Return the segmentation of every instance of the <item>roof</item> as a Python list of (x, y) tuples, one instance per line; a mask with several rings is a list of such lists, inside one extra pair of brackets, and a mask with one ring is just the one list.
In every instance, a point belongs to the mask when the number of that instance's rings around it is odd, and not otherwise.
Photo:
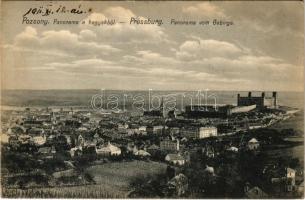
[(53, 150), (52, 149), (51, 147), (42, 147), (38, 149), (38, 152), (41, 153), (49, 153)]
[(212, 174), (214, 174), (214, 168), (209, 166), (206, 166), (205, 170), (203, 170)]
[(143, 150), (138, 150), (140, 151), (135, 152), (135, 155), (142, 156), (150, 156), (152, 155), (147, 152)]
[(167, 154), (166, 158), (167, 157), (169, 157), (170, 160), (184, 160), (183, 156), (182, 156), (179, 154)]
[(295, 170), (291, 168), (288, 167), (286, 170), (287, 170), (287, 173), (291, 173), (289, 172), (294, 173), (295, 171)]
[(233, 146), (230, 147), (226, 150), (236, 152), (238, 151), (238, 148)]
[(258, 140), (256, 138), (252, 138), (252, 139), (247, 142), (249, 143), (258, 143)]
[(200, 130), (214, 130), (218, 128), (212, 126), (210, 127), (200, 127)]
[(149, 147), (147, 148), (150, 150), (158, 150), (159, 148), (159, 146), (158, 146), (154, 144)]
[(119, 150), (121, 149), (115, 146), (110, 143), (107, 145), (107, 148), (109, 148), (111, 152), (117, 151), (121, 151)]

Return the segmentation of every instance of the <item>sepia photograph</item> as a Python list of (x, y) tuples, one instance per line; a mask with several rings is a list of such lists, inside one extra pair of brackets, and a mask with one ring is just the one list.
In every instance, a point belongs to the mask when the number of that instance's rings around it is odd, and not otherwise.
[(304, 1), (98, 1), (60, 1), (1, 0), (1, 48), (0, 52), (1, 66), (0, 120), (1, 163), (0, 196), (7, 199), (23, 198), (58, 199), (64, 198), (97, 199), (304, 199)]

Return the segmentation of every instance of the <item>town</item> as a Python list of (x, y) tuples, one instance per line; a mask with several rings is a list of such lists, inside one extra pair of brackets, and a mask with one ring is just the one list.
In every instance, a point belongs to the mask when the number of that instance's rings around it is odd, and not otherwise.
[[(301, 197), (303, 193), (303, 164), (297, 157), (275, 157), (269, 153), (302, 145), (304, 142), (287, 140), (288, 137), (303, 137), (303, 134), (293, 129), (274, 130), (272, 126), (287, 120), (293, 119), (300, 111), (286, 106), (278, 105), (277, 92), (273, 92), (269, 96), (263, 91), (260, 96), (253, 96), (250, 91), (247, 96), (236, 95), (236, 105), (186, 105), (184, 110), (166, 110), (162, 103), (159, 109), (147, 110), (137, 115), (133, 115), (129, 112), (107, 112), (87, 108), (69, 107), (53, 108), (49, 107), (39, 108), (26, 107), (21, 110), (7, 110), (2, 112), (2, 153), (1, 182), (4, 197), (68, 197), (85, 197), (81, 190), (73, 192), (67, 192), (63, 188), (68, 187), (80, 187), (85, 186), (95, 188), (99, 181), (93, 169), (105, 170), (116, 167), (128, 174), (132, 171), (142, 170), (140, 166), (147, 166), (143, 171), (150, 171), (148, 175), (134, 177), (128, 181), (128, 191), (119, 193), (117, 188), (113, 195), (107, 190), (107, 186), (103, 186), (103, 191), (90, 193), (89, 198), (171, 198), (175, 197), (192, 198), (256, 198)], [(116, 173), (112, 173), (109, 182), (114, 181)], [(57, 188), (63, 189), (62, 193)]]

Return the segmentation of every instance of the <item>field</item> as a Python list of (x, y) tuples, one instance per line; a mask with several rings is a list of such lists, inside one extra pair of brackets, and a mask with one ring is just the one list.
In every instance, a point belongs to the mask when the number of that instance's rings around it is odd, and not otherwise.
[(137, 177), (143, 177), (160, 173), (164, 173), (166, 168), (166, 164), (154, 162), (148, 161), (150, 162), (138, 161), (133, 161), (131, 162), (126, 162), (108, 163), (106, 164), (93, 166), (87, 169), (87, 172), (93, 176), (97, 184), (103, 186), (110, 192), (112, 191), (116, 193), (118, 192), (120, 193), (129, 192), (130, 190), (129, 185), (131, 180)]
[(71, 187), (38, 188), (25, 190), (17, 189), (2, 189), (2, 197), (15, 198), (84, 198), (126, 198), (129, 192), (132, 190), (129, 185), (132, 180), (137, 177), (143, 177), (165, 172), (166, 164), (154, 162), (136, 161), (130, 162), (124, 162), (108, 163), (100, 165), (90, 166), (86, 171), (93, 176), (95, 181), (96, 181), (96, 185), (75, 186)]

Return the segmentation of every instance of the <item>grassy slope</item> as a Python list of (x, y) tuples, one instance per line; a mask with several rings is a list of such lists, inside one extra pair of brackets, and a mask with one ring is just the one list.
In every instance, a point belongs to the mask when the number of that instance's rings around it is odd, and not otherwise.
[(130, 162), (124, 162), (108, 163), (106, 164), (93, 166), (87, 169), (87, 172), (91, 174), (98, 185), (104, 186), (105, 188), (117, 191), (128, 192), (129, 188), (129, 184), (132, 179), (136, 177), (142, 176), (142, 177), (159, 173), (160, 172), (164, 172), (166, 168), (165, 164), (154, 162), (148, 161), (150, 162), (138, 161), (134, 161)]
[(71, 187), (38, 188), (34, 189), (25, 190), (17, 189), (8, 189), (3, 192), (2, 197), (11, 197), (16, 198), (20, 197), (35, 198), (77, 198), (126, 198), (128, 193), (132, 189), (129, 186), (131, 180), (136, 177), (140, 176), (144, 177), (145, 176), (152, 175), (156, 174), (160, 172), (165, 172), (166, 164), (154, 162), (133, 161), (131, 162), (122, 162), (110, 163), (99, 165), (92, 166), (87, 169), (87, 172), (91, 174), (94, 178), (96, 182), (96, 185), (75, 186)]

